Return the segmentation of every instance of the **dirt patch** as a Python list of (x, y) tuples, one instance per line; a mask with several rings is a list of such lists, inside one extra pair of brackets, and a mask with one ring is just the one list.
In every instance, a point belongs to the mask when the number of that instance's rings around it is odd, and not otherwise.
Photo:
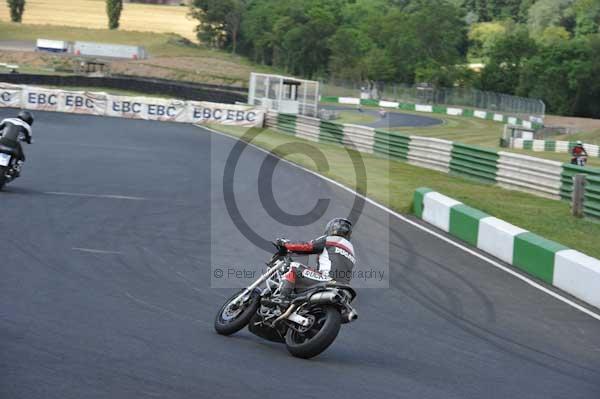
[(111, 64), (111, 72), (119, 74), (126, 74), (140, 76), (148, 76), (160, 78), (210, 83), (222, 83), (232, 85), (247, 86), (250, 74), (255, 68), (227, 60), (215, 58), (187, 57), (155, 57), (150, 60), (138, 61), (116, 61)]
[(548, 126), (566, 127), (578, 131), (590, 131), (600, 129), (600, 119), (583, 118), (546, 115), (544, 119), (544, 124)]

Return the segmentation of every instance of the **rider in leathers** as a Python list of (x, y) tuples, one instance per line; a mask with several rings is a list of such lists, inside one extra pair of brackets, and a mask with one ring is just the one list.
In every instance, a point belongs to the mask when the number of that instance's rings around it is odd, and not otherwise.
[(326, 226), (325, 235), (308, 242), (291, 242), (284, 239), (278, 239), (276, 243), (282, 254), (289, 252), (306, 255), (311, 254), (318, 254), (318, 270), (313, 270), (296, 262), (292, 262), (290, 271), (285, 274), (280, 293), (281, 299), (288, 302), (295, 287), (303, 288), (329, 280), (333, 280), (339, 283), (348, 284), (352, 277), (352, 272), (355, 262), (354, 248), (350, 240), (352, 232), (352, 224), (348, 219), (337, 218), (330, 221)]
[[(7, 118), (0, 121), (0, 144), (2, 141), (2, 135), (5, 129), (19, 129), (18, 137), (29, 144), (32, 144), (32, 127), (34, 120), (33, 115), (28, 111), (23, 110), (18, 113), (17, 118)], [(21, 145), (19, 141), (15, 143), (5, 143), (16, 147), (17, 151), (17, 159), (18, 161), (17, 168), (19, 172), (21, 164), (25, 161), (25, 156)]]

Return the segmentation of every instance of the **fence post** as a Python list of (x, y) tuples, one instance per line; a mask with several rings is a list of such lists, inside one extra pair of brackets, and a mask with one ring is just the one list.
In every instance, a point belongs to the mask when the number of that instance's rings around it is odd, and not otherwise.
[(583, 217), (583, 205), (585, 188), (586, 174), (575, 174), (572, 179), (573, 179), (572, 204), (572, 215), (576, 217)]

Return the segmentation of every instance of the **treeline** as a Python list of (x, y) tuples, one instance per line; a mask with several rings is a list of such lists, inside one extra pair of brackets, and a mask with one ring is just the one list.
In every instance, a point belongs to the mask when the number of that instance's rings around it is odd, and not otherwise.
[[(600, 0), (193, 0), (191, 13), (201, 21), (198, 31), (199, 38), (208, 45), (242, 54), (256, 62), (280, 68), (291, 74), (312, 78), (333, 78), (360, 81), (366, 80), (409, 83), (426, 82), (439, 86), (462, 86), (544, 99), (548, 111), (558, 114), (600, 117), (600, 14)], [(482, 63), (486, 66), (478, 73), (467, 67), (470, 62)]]

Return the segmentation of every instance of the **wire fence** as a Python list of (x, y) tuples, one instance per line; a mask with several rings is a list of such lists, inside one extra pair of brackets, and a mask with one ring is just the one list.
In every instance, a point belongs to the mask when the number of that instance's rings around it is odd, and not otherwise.
[(321, 84), (321, 95), (339, 97), (357, 97), (408, 103), (467, 107), (490, 111), (535, 116), (543, 118), (545, 113), (545, 105), (541, 99), (528, 98), (468, 88), (439, 88), (424, 84), (418, 84), (414, 85), (382, 82), (355, 82), (339, 80), (330, 80)]

